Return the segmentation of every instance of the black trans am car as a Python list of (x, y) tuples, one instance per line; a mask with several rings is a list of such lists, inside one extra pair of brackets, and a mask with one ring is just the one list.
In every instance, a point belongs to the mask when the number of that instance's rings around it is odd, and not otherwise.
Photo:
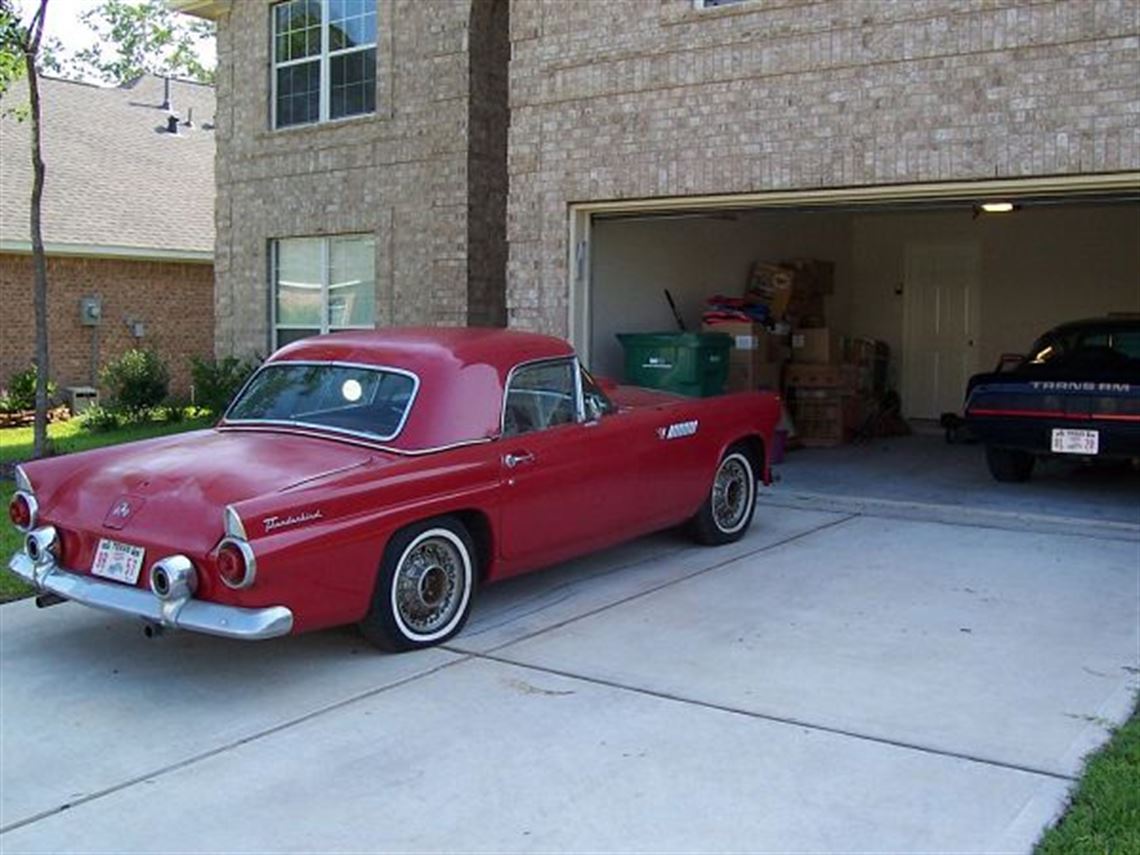
[(1070, 456), (1080, 459), (1140, 459), (1140, 315), (1101, 318), (1066, 323), (1045, 333), (1035, 342), (1028, 355), (1012, 361), (1004, 359), (998, 371), (973, 376), (967, 386), (965, 417), (967, 428), (985, 444), (988, 469), (997, 481), (1026, 481), (1038, 457), (1048, 455)]

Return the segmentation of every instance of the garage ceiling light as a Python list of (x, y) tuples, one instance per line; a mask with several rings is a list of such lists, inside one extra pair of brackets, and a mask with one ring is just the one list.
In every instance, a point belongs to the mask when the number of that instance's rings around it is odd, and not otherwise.
[(981, 205), (981, 210), (987, 213), (1007, 213), (1015, 210), (1015, 205), (1010, 202), (988, 202)]

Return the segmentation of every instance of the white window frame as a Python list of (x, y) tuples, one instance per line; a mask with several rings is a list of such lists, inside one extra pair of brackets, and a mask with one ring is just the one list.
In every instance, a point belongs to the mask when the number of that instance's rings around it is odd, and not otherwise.
[(276, 9), (292, 0), (280, 0), (269, 6), (270, 28), (270, 126), (272, 130), (288, 130), (292, 128), (310, 127), (317, 124), (350, 120), (363, 116), (375, 115), (375, 110), (330, 119), (331, 83), (330, 67), (332, 58), (369, 49), (373, 49), (378, 83), (380, 56), (378, 46), (378, 38), (381, 22), (379, 8), (376, 12), (376, 34), (372, 42), (330, 52), (329, 47), (330, 0), (321, 0), (321, 45), (318, 59), (320, 79), (318, 118), (314, 121), (293, 123), (279, 128), (277, 122), (277, 106), (278, 70), (313, 62), (314, 56), (280, 62), (276, 58), (277, 36), (276, 26), (277, 20)]
[[(329, 306), (331, 262), (331, 245), (333, 240), (347, 238), (365, 238), (374, 237), (369, 233), (347, 233), (331, 235), (301, 235), (270, 239), (270, 283), (269, 288), (271, 323), (271, 350), (279, 349), (278, 330), (310, 331), (316, 328), (308, 325), (279, 325), (277, 321), (277, 290), (279, 282), (279, 247), (282, 242), (293, 240), (319, 240), (320, 254), (321, 284), (320, 299), (321, 322), (319, 330), (315, 334), (328, 334), (331, 330), (329, 322)], [(334, 330), (370, 330), (376, 328), (376, 315), (374, 307), (372, 324), (337, 324)], [(373, 261), (373, 286), (375, 289), (375, 255)], [(373, 238), (373, 248), (375, 253), (375, 239)]]

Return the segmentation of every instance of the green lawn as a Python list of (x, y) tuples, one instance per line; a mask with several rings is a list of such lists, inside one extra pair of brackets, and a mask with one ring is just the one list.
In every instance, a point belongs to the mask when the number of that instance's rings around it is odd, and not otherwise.
[(1070, 807), (1057, 826), (1047, 832), (1038, 845), (1035, 855), (1068, 855), (1075, 852), (1084, 855), (1140, 855), (1140, 709), (1115, 733), (1111, 741), (1088, 761)]
[[(61, 454), (85, 450), (210, 426), (215, 420), (213, 416), (186, 419), (180, 422), (144, 422), (100, 433), (87, 432), (78, 419), (49, 425), (48, 433), (56, 454)], [(0, 464), (29, 459), (32, 455), (33, 442), (32, 427), (0, 429)]]
[[(87, 433), (78, 420), (49, 424), (49, 432), (56, 454), (63, 454), (206, 427), (214, 422), (213, 416), (189, 419), (179, 422), (148, 422), (99, 433)], [(30, 595), (33, 590), (6, 569), (8, 559), (20, 546), (22, 537), (7, 520), (7, 506), (16, 487), (11, 479), (0, 479), (0, 507), (4, 516), (0, 521), (0, 568), (4, 568), (0, 573), (0, 603)], [(0, 429), (0, 464), (26, 460), (32, 456), (32, 427)]]

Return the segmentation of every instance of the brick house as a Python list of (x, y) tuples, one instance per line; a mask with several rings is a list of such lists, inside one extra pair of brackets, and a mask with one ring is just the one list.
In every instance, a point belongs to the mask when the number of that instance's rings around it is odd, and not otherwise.
[[(41, 78), (43, 152), (47, 171), (43, 204), (43, 235), (48, 258), (50, 373), (60, 387), (96, 386), (99, 369), (133, 346), (153, 348), (170, 367), (172, 394), (190, 395), (189, 357), (212, 355), (214, 316), (213, 290), (214, 102), (213, 87), (146, 76), (117, 88), (49, 78)], [(7, 108), (26, 102), (26, 84), (19, 84), (4, 101), (0, 125), (3, 153), (0, 164), (0, 384), (29, 365), (34, 354), (33, 278), (28, 213), (32, 179), (28, 122), (20, 122)], [(91, 299), (101, 308), (98, 323), (81, 315)], [(173, 111), (182, 117), (175, 133), (169, 131), (168, 117)]]
[[(568, 336), (595, 370), (619, 374), (622, 360), (613, 333), (671, 327), (661, 290), (668, 286), (693, 327), (707, 294), (741, 290), (753, 260), (811, 257), (835, 263), (834, 290), (826, 299), (828, 324), (841, 333), (887, 340), (908, 415), (931, 416), (959, 405), (965, 377), (1054, 323), (1084, 315), (1140, 310), (1140, 11), (1130, 2), (871, 2), (867, 0), (443, 0), (439, 2), (170, 0), (176, 8), (214, 18), (219, 27), (218, 349), (258, 350), (310, 331), (411, 322), (509, 324)], [(1006, 215), (982, 211), (990, 202), (1007, 203)]]

